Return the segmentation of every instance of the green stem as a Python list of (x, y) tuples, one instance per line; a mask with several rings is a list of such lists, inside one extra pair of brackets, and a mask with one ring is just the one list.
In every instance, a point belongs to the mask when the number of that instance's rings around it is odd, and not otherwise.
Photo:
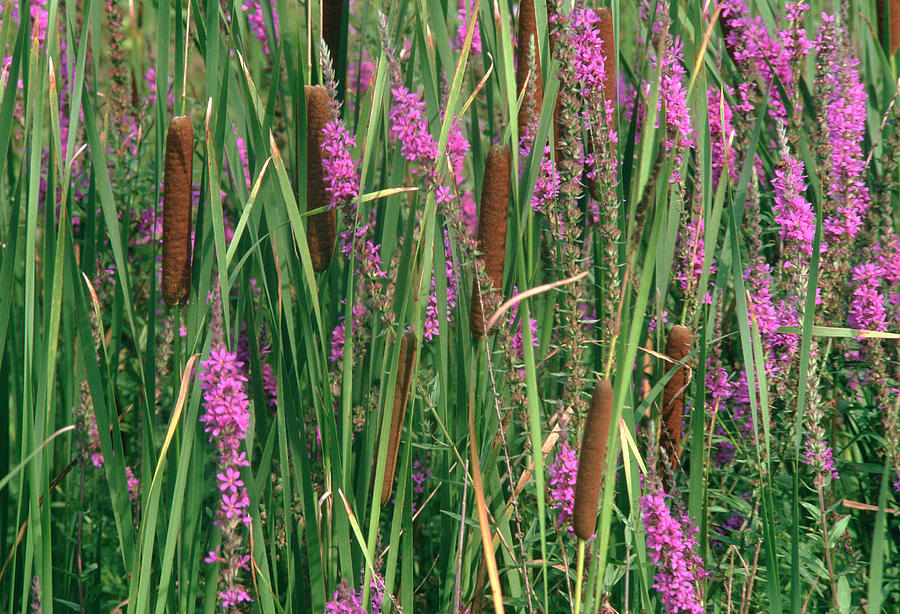
[(577, 572), (575, 593), (574, 614), (580, 614), (582, 588), (585, 545), (585, 540), (579, 538), (577, 550)]

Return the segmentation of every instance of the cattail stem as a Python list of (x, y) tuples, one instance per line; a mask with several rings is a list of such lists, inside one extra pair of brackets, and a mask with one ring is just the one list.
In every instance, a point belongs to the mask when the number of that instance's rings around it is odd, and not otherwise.
[(381, 497), (381, 507), (385, 506), (390, 501), (402, 426), (404, 420), (411, 384), (417, 348), (415, 335), (411, 332), (406, 332), (401, 336), (400, 345), (400, 351), (393, 407)]
[(583, 577), (583, 573), (585, 550), (585, 539), (578, 539), (576, 562), (576, 580), (575, 593), (574, 614), (580, 614)]
[(193, 146), (193, 127), (189, 116), (178, 116), (171, 119), (166, 138), (163, 199), (162, 242), (162, 276), (161, 291), (166, 304), (172, 307), (185, 303), (190, 293), (191, 279), (192, 172)]
[(573, 508), (573, 528), (577, 537), (583, 540), (589, 539), (594, 532), (597, 508), (604, 472), (607, 441), (612, 416), (613, 398), (613, 389), (609, 380), (600, 380), (595, 386), (587, 419), (585, 425), (579, 457)]
[[(511, 154), (509, 146), (493, 145), (487, 155), (482, 190), (478, 232), (478, 242), (482, 255), (486, 280), (482, 281), (492, 287), (498, 287), (502, 285), (505, 257), (508, 206), (510, 188)], [(473, 283), (470, 319), (470, 329), (476, 340), (485, 335), (484, 301), (491, 292), (490, 288), (480, 288), (485, 293), (479, 292), (479, 281), (476, 277)]]
[[(305, 86), (307, 117), (307, 189), (306, 193), (307, 211), (318, 209), (329, 205), (329, 200), (324, 180), (323, 161), (323, 129), (331, 118), (327, 88), (323, 86)], [(329, 265), (334, 247), (336, 232), (336, 218), (334, 210), (328, 209), (307, 217), (306, 234), (313, 269), (317, 272), (323, 272)]]
[[(682, 435), (682, 424), (685, 401), (685, 390), (687, 382), (687, 372), (685, 366), (678, 366), (676, 371), (664, 387), (660, 423), (660, 446), (663, 452), (665, 461), (661, 467), (663, 471), (668, 467), (674, 469), (678, 461), (678, 457)], [(666, 355), (673, 361), (680, 362), (690, 353), (692, 338), (690, 330), (683, 325), (676, 325), (669, 331), (665, 351)], [(664, 479), (664, 486), (669, 481)]]

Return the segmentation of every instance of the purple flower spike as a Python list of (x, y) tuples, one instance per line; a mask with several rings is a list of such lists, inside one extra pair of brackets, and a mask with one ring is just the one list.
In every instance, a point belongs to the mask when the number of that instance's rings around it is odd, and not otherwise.
[(658, 479), (650, 478), (649, 486), (640, 501), (643, 523), (647, 534), (646, 543), (650, 558), (657, 567), (654, 588), (659, 591), (665, 612), (672, 614), (678, 613), (701, 614), (705, 611), (697, 584), (709, 574), (703, 570), (701, 558), (697, 555), (697, 544), (695, 536), (698, 530), (691, 520), (684, 514), (674, 518), (666, 500), (672, 498), (660, 488)]
[(241, 553), (244, 547), (240, 526), (249, 527), (251, 519), (248, 510), (250, 503), (248, 494), (240, 475), (240, 467), (249, 465), (245, 452), (240, 450), (242, 440), (246, 438), (251, 422), (248, 397), (244, 391), (244, 385), (247, 381), (242, 362), (222, 345), (214, 344), (208, 359), (201, 362), (201, 371), (198, 377), (205, 398), (205, 411), (200, 419), (218, 451), (216, 481), (221, 496), (215, 522), (223, 536), (222, 553), (211, 551), (204, 561), (213, 564), (223, 564), (219, 576), (219, 601), (223, 609), (234, 608), (252, 600), (244, 585), (239, 581), (240, 571), (248, 568), (249, 557)]

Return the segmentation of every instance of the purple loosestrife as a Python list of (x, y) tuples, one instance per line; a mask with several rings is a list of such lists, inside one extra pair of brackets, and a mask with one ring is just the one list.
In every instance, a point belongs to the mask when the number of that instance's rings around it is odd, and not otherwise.
[[(698, 216), (692, 216), (681, 229), (676, 247), (677, 263), (674, 278), (679, 284), (682, 294), (686, 312), (690, 314), (696, 306), (696, 296), (702, 273), (705, 255), (704, 221), (701, 210)], [(711, 295), (708, 289), (702, 299), (704, 304), (711, 304)], [(716, 270), (715, 264), (711, 262), (709, 273), (714, 274)], [(702, 209), (702, 201), (694, 204)]]
[[(449, 233), (444, 230), (444, 256), (446, 267), (446, 298), (445, 317), (447, 322), (451, 322), (451, 315), (457, 303), (458, 287), (458, 277), (454, 265)], [(427, 301), (424, 325), (423, 340), (429, 341), (439, 335), (440, 312), (438, 306), (437, 290), (435, 277), (432, 273), (429, 295)]]
[[(732, 143), (736, 135), (735, 129), (732, 123), (733, 119), (732, 107), (725, 100), (725, 92), (711, 87), (707, 94), (708, 102), (712, 172), (712, 185), (716, 186), (723, 172), (727, 166), (730, 180), (736, 184), (739, 179), (739, 170)], [(733, 94), (730, 87), (726, 86), (728, 92)]]
[(249, 528), (251, 520), (248, 510), (250, 503), (248, 494), (241, 477), (240, 467), (250, 466), (245, 453), (240, 449), (251, 423), (249, 400), (244, 390), (247, 379), (243, 374), (243, 364), (219, 341), (215, 341), (207, 359), (201, 362), (201, 371), (198, 377), (204, 396), (204, 412), (200, 419), (217, 451), (216, 481), (220, 496), (215, 523), (223, 537), (221, 548), (210, 552), (205, 561), (209, 563), (221, 563), (218, 598), (222, 609), (238, 608), (242, 602), (251, 602), (252, 598), (240, 580), (241, 570), (249, 571), (250, 556), (244, 553), (246, 548), (242, 534), (242, 527)]
[(880, 331), (886, 330), (887, 325), (884, 298), (880, 290), (884, 273), (883, 269), (874, 263), (863, 263), (852, 269), (853, 293), (848, 318), (848, 322), (852, 328)]
[[(516, 333), (512, 337), (510, 341), (510, 348), (512, 352), (512, 358), (517, 361), (521, 361), (524, 356), (522, 321), (520, 317), (517, 321), (519, 303), (517, 303), (510, 308), (508, 321), (511, 327), (516, 322)], [(537, 321), (534, 317), (530, 317), (530, 327), (533, 347), (537, 348), (539, 344)], [(518, 294), (518, 286), (513, 286), (513, 295)]]
[(363, 607), (362, 600), (362, 596), (352, 589), (344, 579), (338, 589), (334, 592), (332, 600), (326, 603), (325, 608), (326, 614), (366, 614), (366, 608)]
[(438, 155), (438, 144), (432, 137), (429, 129), (425, 102), (419, 94), (413, 93), (405, 86), (401, 69), (397, 56), (390, 42), (390, 37), (385, 16), (379, 12), (378, 18), (383, 47), (389, 63), (391, 83), (391, 91), (394, 101), (389, 113), (390, 129), (390, 138), (393, 143), (400, 145), (402, 157), (417, 167), (413, 169), (414, 173), (423, 172), (426, 185), (433, 190), (438, 180), (438, 172), (436, 164)]
[(816, 86), (817, 99), (821, 101), (820, 129), (827, 138), (826, 176), (824, 184), (826, 194), (824, 227), (830, 243), (849, 245), (848, 239), (853, 239), (861, 227), (870, 202), (869, 192), (865, 184), (865, 162), (861, 146), (866, 132), (866, 111), (867, 95), (859, 77), (858, 69), (859, 61), (852, 53), (853, 47), (845, 30), (835, 24), (835, 17), (822, 14), (823, 23), (815, 43), (818, 58)]
[(819, 355), (819, 348), (817, 340), (813, 340), (810, 350), (810, 357), (807, 384), (807, 406), (804, 416), (804, 425), (806, 432), (806, 438), (802, 462), (811, 466), (815, 473), (814, 483), (817, 489), (827, 487), (832, 479), (838, 479), (839, 475), (834, 464), (832, 447), (827, 441), (825, 429), (822, 424), (825, 417), (819, 392), (820, 375), (819, 370), (822, 359)]
[(698, 529), (684, 511), (674, 517), (667, 500), (673, 498), (663, 491), (658, 479), (652, 473), (645, 477), (645, 491), (640, 500), (642, 519), (646, 533), (646, 542), (651, 561), (657, 566), (654, 588), (659, 591), (664, 610), (670, 614), (680, 613), (701, 614), (704, 610), (699, 584), (709, 574), (703, 570), (703, 563), (697, 552), (696, 534)]
[[(788, 119), (786, 105), (789, 101), (793, 106), (793, 118), (799, 118), (800, 109), (796, 95), (800, 64), (804, 56), (809, 53), (811, 46), (801, 25), (804, 13), (809, 10), (809, 5), (802, 2), (790, 2), (784, 8), (785, 28), (771, 37), (762, 16), (752, 17), (744, 0), (719, 0), (718, 5), (722, 10), (721, 17), (726, 48), (743, 76), (746, 86), (740, 90), (745, 103), (762, 100), (763, 95), (768, 97), (772, 117), (784, 121)], [(776, 78), (789, 99), (783, 100), (779, 89), (775, 84)]]
[(802, 193), (807, 189), (804, 183), (803, 164), (783, 150), (782, 158), (775, 170), (775, 177), (772, 181), (775, 203), (773, 207), (774, 218), (780, 227), (779, 234), (784, 244), (784, 252), (785, 267), (801, 266), (801, 259), (811, 257), (813, 240), (815, 231), (815, 216), (812, 206)]
[[(670, 183), (680, 183), (682, 178), (681, 173), (686, 151), (694, 146), (691, 118), (686, 99), (686, 71), (683, 65), (683, 47), (680, 37), (672, 37), (670, 33), (669, 5), (668, 1), (660, 1), (657, 6), (654, 28), (658, 35), (664, 37), (662, 56), (658, 58), (654, 50), (650, 50), (650, 62), (652, 74), (660, 74), (659, 90), (657, 101), (657, 111), (665, 114), (665, 148), (668, 156), (674, 158), (673, 172), (669, 179)], [(647, 99), (651, 97), (651, 84), (647, 82), (644, 86)], [(658, 116), (656, 128), (660, 127)]]
[(559, 527), (568, 526), (571, 522), (574, 506), (574, 499), (575, 487), (578, 469), (578, 458), (577, 453), (564, 439), (559, 445), (555, 459), (550, 465), (547, 470), (549, 481), (551, 504), (552, 509), (557, 512), (557, 523)]
[[(548, 12), (552, 15), (551, 42), (556, 59), (560, 62), (560, 88), (557, 101), (559, 129), (555, 145), (556, 169), (559, 174), (559, 191), (554, 203), (548, 202), (544, 210), (553, 240), (552, 261), (561, 276), (570, 277), (580, 272), (587, 257), (586, 248), (592, 243), (583, 239), (583, 214), (579, 203), (583, 190), (581, 182), (585, 165), (591, 162), (585, 152), (583, 133), (593, 112), (591, 100), (602, 100), (606, 74), (603, 52), (602, 36), (594, 26), (597, 21), (596, 13), (577, 7), (567, 14), (562, 13), (561, 2), (555, 0), (547, 3)], [(559, 344), (565, 357), (563, 371), (566, 375), (563, 390), (563, 403), (581, 414), (586, 408), (586, 400), (582, 392), (587, 371), (582, 359), (587, 336), (580, 310), (585, 294), (583, 284), (575, 284), (566, 286), (558, 314), (555, 319), (554, 342)], [(598, 130), (594, 133), (598, 138), (604, 133)], [(606, 120), (605, 112), (600, 116)]]
[(133, 469), (129, 466), (125, 467), (126, 480), (130, 501), (135, 502), (140, 500), (141, 493), (140, 486), (140, 481), (134, 474)]
[[(474, 4), (474, 0), (460, 0), (460, 7), (457, 12), (459, 23), (457, 27), (455, 38), (452, 45), (453, 51), (460, 51), (463, 46), (467, 32), (469, 16)], [(470, 55), (480, 55), (482, 52), (480, 32), (480, 28), (476, 16), (476, 20), (470, 50)]]
[[(266, 30), (264, 12), (263, 8), (258, 0), (247, 0), (241, 5), (241, 9), (246, 12), (249, 29), (252, 36), (262, 42), (264, 53), (268, 56), (270, 52)], [(279, 24), (279, 19), (276, 7), (276, 2), (271, 2), (273, 28), (277, 42)]]
[(38, 576), (34, 575), (33, 577), (31, 595), (31, 614), (41, 614), (41, 595), (40, 582)]
[(438, 148), (429, 131), (425, 115), (426, 105), (420, 95), (413, 93), (399, 80), (400, 75), (392, 76), (391, 93), (394, 99), (389, 115), (391, 125), (390, 134), (392, 141), (400, 144), (402, 156), (408, 161), (417, 165), (425, 172), (426, 180), (436, 181), (436, 172), (435, 165), (438, 153)]

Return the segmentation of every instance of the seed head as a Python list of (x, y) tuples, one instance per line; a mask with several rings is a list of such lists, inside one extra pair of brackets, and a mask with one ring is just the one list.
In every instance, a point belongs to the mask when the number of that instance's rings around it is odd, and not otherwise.
[(185, 303), (190, 293), (191, 279), (192, 172), (193, 144), (193, 127), (189, 116), (179, 116), (172, 119), (167, 132), (164, 174), (162, 236), (162, 280), (161, 291), (166, 304), (172, 307)]
[[(487, 155), (482, 190), (478, 232), (478, 242), (482, 255), (488, 285), (493, 288), (502, 286), (505, 256), (508, 204), (510, 189), (511, 154), (509, 146), (493, 145)], [(478, 279), (473, 284), (470, 318), (470, 329), (477, 340), (485, 335), (485, 320), (483, 310), (483, 302), (487, 296), (480, 295)], [(482, 287), (486, 295), (490, 292), (490, 288)]]
[(594, 532), (598, 501), (604, 473), (607, 442), (613, 408), (613, 388), (609, 381), (601, 380), (595, 386), (587, 419), (585, 424), (580, 453), (574, 499), (573, 518), (573, 526), (576, 536), (582, 539), (589, 539)]
[[(307, 210), (312, 210), (327, 206), (329, 199), (324, 179), (323, 164), (323, 130), (331, 118), (329, 107), (329, 96), (325, 86), (306, 86), (307, 130)], [(313, 269), (317, 272), (322, 272), (328, 267), (334, 247), (336, 232), (336, 222), (334, 209), (329, 209), (307, 217), (306, 233)]]
[(389, 436), (387, 454), (381, 500), (382, 507), (386, 505), (390, 499), (400, 440), (400, 435), (406, 410), (411, 384), (416, 355), (416, 336), (411, 332), (406, 332), (401, 337), (397, 377)]

